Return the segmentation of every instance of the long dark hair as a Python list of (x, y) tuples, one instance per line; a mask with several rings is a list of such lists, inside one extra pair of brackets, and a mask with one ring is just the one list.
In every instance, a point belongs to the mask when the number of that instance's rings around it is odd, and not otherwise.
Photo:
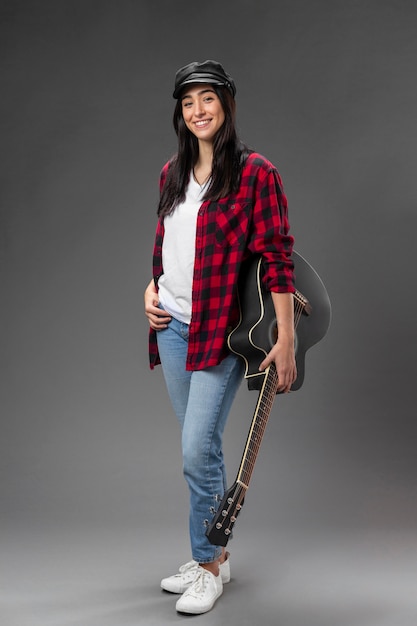
[[(211, 181), (202, 200), (217, 200), (237, 191), (240, 184), (241, 172), (246, 157), (250, 150), (239, 140), (236, 129), (236, 103), (231, 93), (226, 87), (214, 85), (212, 86), (220, 100), (225, 116), (224, 122), (214, 138), (213, 147), (213, 157)], [(166, 180), (161, 195), (158, 210), (158, 216), (164, 216), (172, 213), (177, 205), (185, 200), (185, 195), (190, 173), (198, 159), (199, 153), (198, 140), (188, 129), (183, 119), (181, 98), (179, 98), (174, 111), (173, 120), (174, 128), (178, 138), (178, 152), (170, 161)]]

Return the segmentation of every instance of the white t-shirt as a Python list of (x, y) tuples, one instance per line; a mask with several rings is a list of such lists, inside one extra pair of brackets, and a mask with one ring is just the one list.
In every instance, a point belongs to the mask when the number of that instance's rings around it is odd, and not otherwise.
[(164, 218), (164, 235), (162, 253), (163, 273), (158, 282), (160, 305), (177, 320), (189, 324), (191, 319), (192, 299), (192, 288), (195, 253), (195, 241), (197, 216), (207, 184), (202, 187), (197, 183), (191, 174), (186, 193), (185, 201), (177, 206), (172, 214)]

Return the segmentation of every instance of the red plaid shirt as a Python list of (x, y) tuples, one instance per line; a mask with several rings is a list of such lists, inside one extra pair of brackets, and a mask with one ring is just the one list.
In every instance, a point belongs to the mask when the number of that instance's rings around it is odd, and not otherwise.
[[(206, 201), (200, 207), (197, 218), (195, 259), (192, 290), (192, 317), (189, 329), (189, 339), (186, 369), (193, 371), (216, 365), (228, 354), (227, 337), (240, 318), (237, 300), (237, 280), (241, 263), (252, 253), (263, 254), (265, 270), (265, 285), (267, 290), (278, 292), (295, 292), (292, 256), (293, 238), (289, 233), (287, 202), (279, 173), (269, 161), (257, 153), (250, 153), (243, 168), (240, 187), (237, 193), (214, 202)], [(157, 224), (153, 258), (153, 276), (156, 284), (163, 271), (162, 262), (162, 249), (164, 233), (164, 225), (162, 217)], [(149, 342), (150, 369), (160, 362), (157, 347), (156, 332), (150, 329)], [(167, 163), (161, 172), (160, 189), (164, 186), (168, 167)]]

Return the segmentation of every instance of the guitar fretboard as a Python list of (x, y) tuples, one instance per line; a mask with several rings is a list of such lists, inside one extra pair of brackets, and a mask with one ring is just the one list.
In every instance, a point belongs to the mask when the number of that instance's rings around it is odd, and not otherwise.
[(237, 478), (237, 481), (247, 488), (249, 484), (267, 424), (275, 397), (278, 384), (278, 378), (276, 368), (273, 362), (266, 371), (263, 384), (259, 394), (258, 401), (255, 410), (242, 458)]

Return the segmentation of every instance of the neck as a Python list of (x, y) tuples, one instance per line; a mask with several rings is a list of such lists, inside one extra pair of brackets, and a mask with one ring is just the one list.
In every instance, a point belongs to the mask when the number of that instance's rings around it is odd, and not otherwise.
[(199, 155), (195, 167), (197, 169), (203, 169), (201, 170), (207, 169), (211, 170), (212, 166), (213, 156), (213, 146), (211, 142), (206, 142), (199, 140)]
[(200, 142), (200, 146), (199, 155), (197, 161), (194, 166), (193, 170), (193, 174), (195, 179), (197, 183), (201, 186), (205, 185), (211, 175), (212, 169), (212, 162), (213, 158), (212, 145), (203, 144), (203, 142)]

